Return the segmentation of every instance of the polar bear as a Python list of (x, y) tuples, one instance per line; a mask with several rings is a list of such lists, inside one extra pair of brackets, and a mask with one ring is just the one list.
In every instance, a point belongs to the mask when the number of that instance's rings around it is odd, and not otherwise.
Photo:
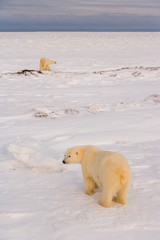
[(104, 207), (110, 207), (113, 200), (121, 204), (125, 204), (127, 201), (127, 196), (130, 184), (131, 176), (130, 168), (128, 163), (126, 159), (121, 155), (115, 152), (107, 151), (103, 151), (96, 147), (91, 145), (85, 146), (79, 146), (73, 147), (67, 150), (64, 156), (64, 160), (62, 161), (64, 164), (77, 163), (81, 163), (82, 171), (86, 189), (86, 193), (90, 195), (94, 194), (96, 187), (102, 188), (102, 195), (99, 204)]
[(41, 58), (40, 61), (40, 71), (44, 70), (48, 71), (52, 71), (51, 70), (49, 65), (51, 64), (55, 64), (57, 63), (53, 60), (48, 59), (44, 58)]

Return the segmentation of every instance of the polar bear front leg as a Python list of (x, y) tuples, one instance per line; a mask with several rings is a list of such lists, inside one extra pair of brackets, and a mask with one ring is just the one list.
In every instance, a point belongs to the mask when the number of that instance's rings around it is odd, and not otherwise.
[(46, 70), (51, 71), (51, 69), (49, 65), (47, 65), (46, 68)]
[(95, 189), (96, 185), (92, 177), (87, 177), (84, 179), (86, 188), (86, 194), (91, 195), (95, 193)]

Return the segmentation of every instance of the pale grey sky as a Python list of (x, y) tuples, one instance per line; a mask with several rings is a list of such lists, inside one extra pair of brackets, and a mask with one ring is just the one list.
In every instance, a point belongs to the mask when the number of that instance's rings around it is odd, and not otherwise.
[(85, 0), (44, 0), (0, 0), (0, 31), (160, 31), (160, 0)]

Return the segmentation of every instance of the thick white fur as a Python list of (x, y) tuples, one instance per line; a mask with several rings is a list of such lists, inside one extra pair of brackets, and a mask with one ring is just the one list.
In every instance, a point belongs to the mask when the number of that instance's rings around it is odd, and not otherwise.
[(44, 58), (41, 58), (40, 61), (40, 71), (44, 70), (48, 71), (52, 71), (51, 70), (49, 65), (51, 64), (55, 64), (57, 63), (53, 60), (48, 59)]
[[(103, 151), (98, 148), (94, 146), (77, 146), (79, 147), (74, 147), (66, 151), (65, 156), (63, 163), (80, 163), (81, 165), (87, 194), (92, 195), (97, 187), (102, 188), (102, 196), (99, 204), (104, 207), (110, 207), (112, 200), (115, 199), (118, 203), (125, 204), (127, 201), (127, 196), (130, 184), (131, 175), (130, 168), (126, 159), (121, 155), (117, 153), (108, 151)], [(114, 198), (114, 194), (116, 197)]]

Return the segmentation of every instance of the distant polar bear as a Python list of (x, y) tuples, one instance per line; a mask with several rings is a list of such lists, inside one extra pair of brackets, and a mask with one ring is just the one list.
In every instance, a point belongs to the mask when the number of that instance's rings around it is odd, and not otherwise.
[(115, 194), (116, 194), (115, 201), (124, 205), (127, 201), (127, 196), (130, 184), (131, 174), (129, 165), (126, 159), (121, 155), (117, 153), (109, 151), (103, 151), (98, 148), (94, 146), (78, 146), (67, 150), (63, 162), (64, 164), (71, 163), (80, 163), (82, 168), (83, 175), (86, 188), (86, 193), (90, 195), (94, 194), (96, 188), (102, 188), (102, 196), (99, 204), (104, 207), (110, 207)]
[(51, 70), (49, 65), (51, 64), (55, 64), (57, 63), (53, 60), (48, 59), (44, 58), (41, 58), (40, 61), (40, 71), (44, 70), (48, 71), (52, 71)]

